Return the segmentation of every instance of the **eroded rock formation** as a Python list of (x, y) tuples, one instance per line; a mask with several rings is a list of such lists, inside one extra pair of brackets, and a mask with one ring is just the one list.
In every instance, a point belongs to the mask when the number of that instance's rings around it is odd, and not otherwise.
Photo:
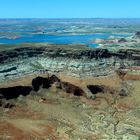
[(56, 88), (62, 89), (64, 92), (69, 93), (70, 93), (76, 96), (80, 96), (84, 95), (84, 91), (80, 88), (79, 87), (74, 85), (70, 83), (61, 81), (57, 76), (53, 75), (52, 76), (47, 78), (39, 77), (36, 78), (32, 80), (32, 85), (34, 90), (37, 91), (41, 88), (47, 88), (51, 87), (52, 84), (55, 84), (56, 86)]
[(15, 87), (1, 88), (0, 91), (1, 98), (10, 99), (16, 98), (20, 95), (26, 96), (26, 95), (30, 94), (30, 93), (32, 89), (32, 87), (28, 86), (15, 86)]
[(51, 85), (54, 84), (56, 84), (54, 85), (58, 88), (61, 88), (61, 81), (57, 76), (53, 75), (48, 78), (49, 82)]
[(84, 95), (84, 91), (80, 88), (79, 87), (67, 82), (61, 82), (61, 86), (62, 90), (66, 92), (66, 93), (70, 93), (75, 95), (76, 96), (80, 96)]
[(51, 86), (50, 83), (49, 79), (47, 78), (39, 77), (37, 77), (33, 79), (32, 82), (32, 86), (35, 91), (37, 91), (41, 88), (39, 87), (48, 88)]
[(103, 92), (104, 88), (102, 86), (94, 85), (88, 85), (87, 87), (91, 92), (92, 94), (96, 94), (100, 92)]
[(118, 92), (120, 91), (113, 88), (102, 85), (88, 85), (87, 87), (91, 92), (92, 94), (105, 93), (116, 94), (114, 93)]
[(65, 75), (76, 77), (87, 77), (91, 76), (93, 77), (110, 75), (119, 69), (126, 69), (130, 72), (130, 67), (133, 73), (137, 72), (131, 68), (135, 67), (140, 67), (140, 50), (136, 49), (122, 49), (114, 51), (110, 51), (106, 49), (98, 48), (100, 49), (91, 49), (87, 48), (81, 49), (77, 49), (76, 46), (73, 49), (65, 47), (57, 46), (53, 47), (55, 46), (50, 47), (46, 46), (44, 47), (31, 47), (20, 48), (12, 50), (6, 51), (1, 51), (0, 54), (0, 80), (11, 79), (16, 78), (14, 77), (19, 77), (26, 74), (33, 73), (47, 72), (52, 74), (61, 73)]

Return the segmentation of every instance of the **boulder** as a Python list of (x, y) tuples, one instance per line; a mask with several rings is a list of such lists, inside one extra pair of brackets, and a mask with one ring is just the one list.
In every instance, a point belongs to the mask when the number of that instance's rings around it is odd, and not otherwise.
[(76, 96), (80, 96), (84, 95), (84, 91), (79, 87), (67, 82), (62, 82), (61, 85), (62, 90), (66, 92), (67, 93), (71, 93)]

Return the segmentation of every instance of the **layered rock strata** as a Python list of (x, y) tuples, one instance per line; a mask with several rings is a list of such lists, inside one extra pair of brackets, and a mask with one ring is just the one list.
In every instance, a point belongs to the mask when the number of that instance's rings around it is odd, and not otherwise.
[(81, 77), (98, 76), (105, 76), (111, 74), (120, 69), (126, 71), (136, 74), (140, 74), (139, 65), (140, 67), (140, 50), (126, 49), (121, 49), (115, 52), (108, 51), (107, 49), (73, 49), (61, 47), (50, 47), (44, 46), (46, 47), (31, 47), (19, 48), (7, 51), (1, 51), (0, 54), (0, 80), (10, 79), (15, 78), (17, 78), (26, 74), (41, 72), (45, 73), (62, 74), (60, 73), (70, 76), (78, 77), (83, 78)]

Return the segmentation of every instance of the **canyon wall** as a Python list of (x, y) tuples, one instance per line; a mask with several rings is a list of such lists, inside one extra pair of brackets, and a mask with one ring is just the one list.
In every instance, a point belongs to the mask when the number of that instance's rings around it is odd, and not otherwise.
[(46, 47), (31, 47), (19, 48), (7, 51), (1, 51), (0, 54), (0, 80), (10, 79), (17, 78), (26, 74), (31, 74), (40, 72), (45, 73), (59, 74), (61, 73), (65, 75), (76, 77), (81, 77), (79, 78), (94, 76), (92, 77), (102, 76), (106, 76), (115, 72), (119, 70), (119, 71), (122, 70), (136, 74), (140, 74), (139, 65), (140, 67), (140, 50), (126, 49), (121, 49), (115, 52), (111, 51), (109, 51), (106, 49), (88, 49), (90, 48), (84, 49), (70, 49), (66, 47), (50, 47), (44, 46)]

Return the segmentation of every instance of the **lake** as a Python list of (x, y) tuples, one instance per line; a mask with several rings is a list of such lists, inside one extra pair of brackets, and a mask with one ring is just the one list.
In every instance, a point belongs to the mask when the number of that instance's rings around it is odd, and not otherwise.
[(90, 47), (96, 47), (99, 45), (92, 42), (93, 38), (94, 39), (100, 38), (98, 39), (106, 39), (110, 37), (111, 36), (121, 37), (125, 37), (129, 35), (125, 34), (118, 34), (102, 33), (96, 33), (94, 34), (78, 35), (59, 35), (43, 34), (22, 34), (22, 36), (18, 38), (12, 39), (14, 38), (0, 38), (0, 43), (5, 44), (14, 44), (18, 43), (33, 42), (45, 42), (59, 44), (85, 44), (89, 46)]

